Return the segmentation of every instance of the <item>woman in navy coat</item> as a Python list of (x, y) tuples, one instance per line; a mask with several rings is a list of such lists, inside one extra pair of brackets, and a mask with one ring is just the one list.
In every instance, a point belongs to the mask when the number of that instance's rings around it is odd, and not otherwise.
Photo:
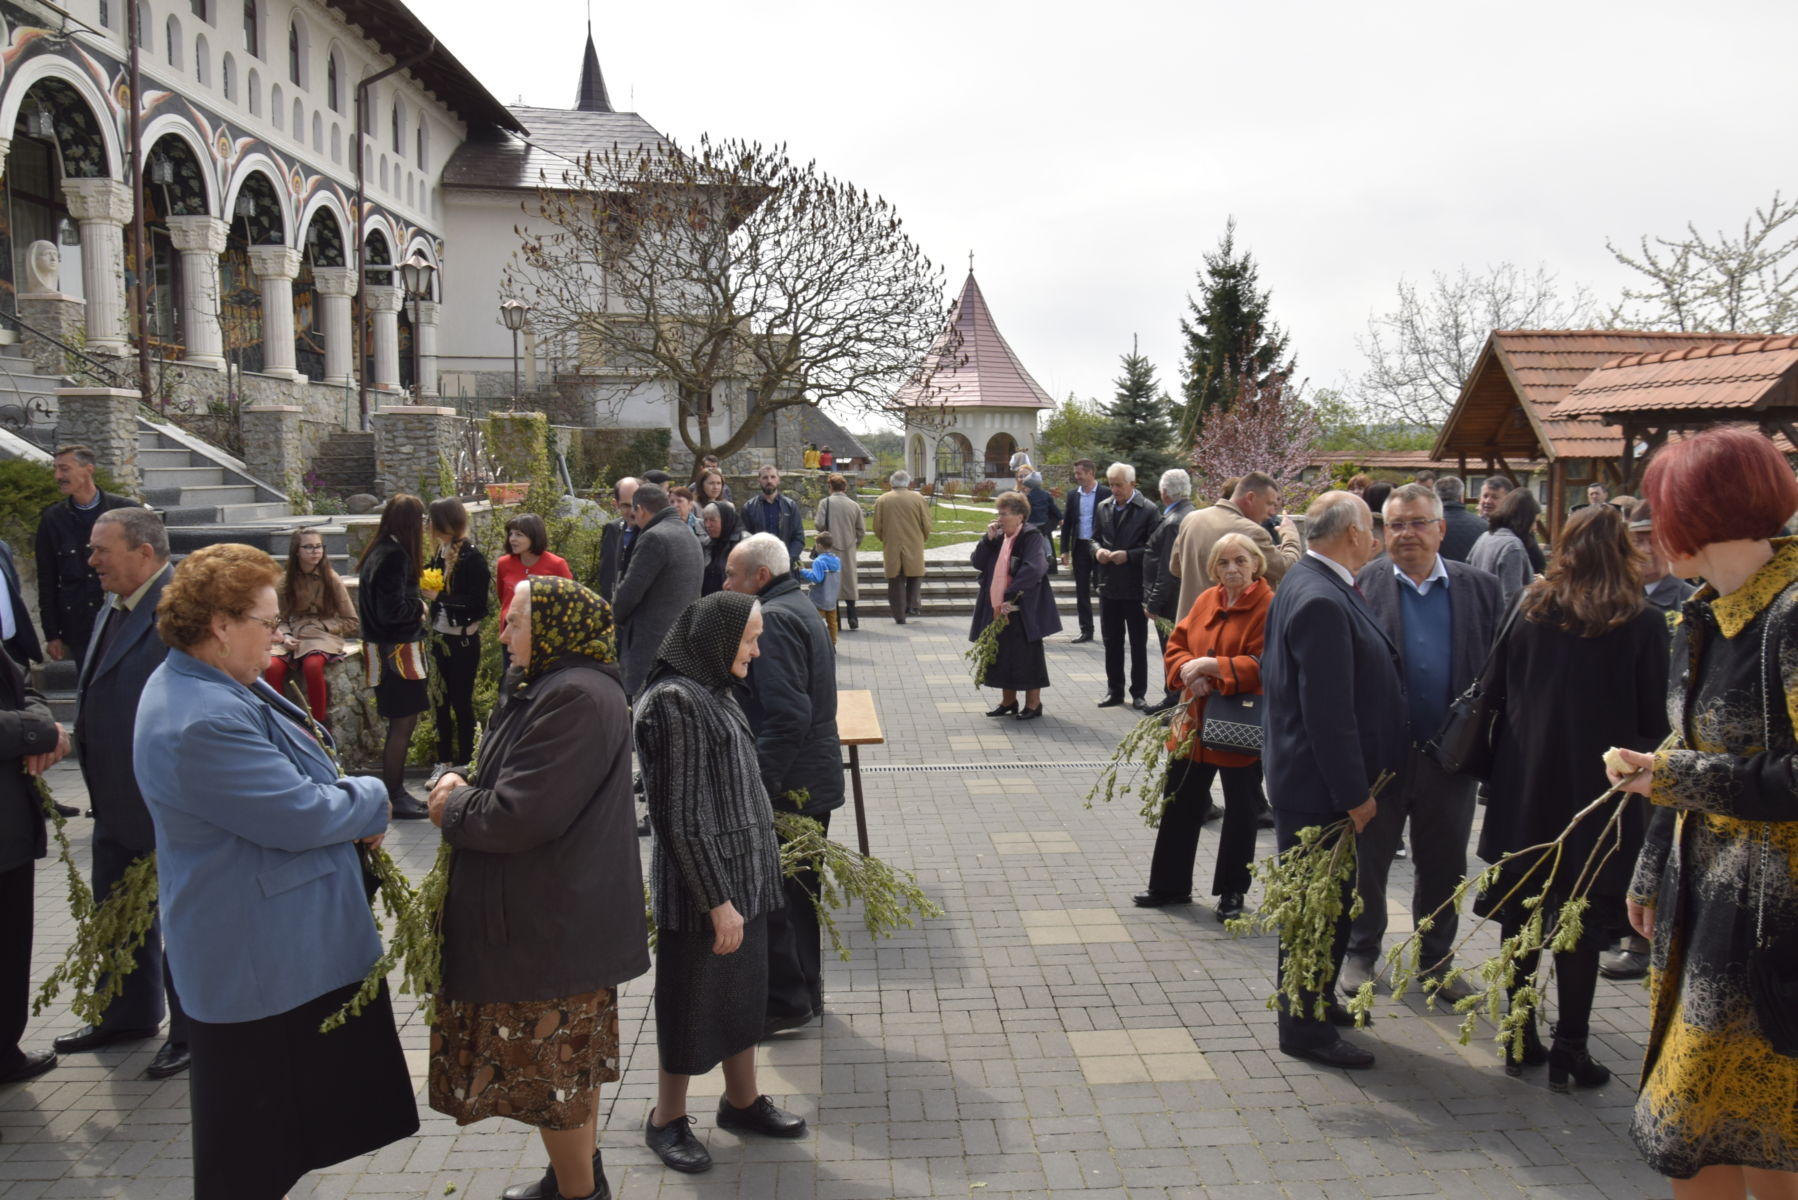
[[(970, 563), (981, 572), (969, 641), (975, 641), (999, 611), (1008, 618), (999, 636), (997, 658), (986, 670), (983, 685), (1002, 689), (1001, 704), (986, 714), (991, 717), (1014, 715), (1021, 721), (1042, 716), (1041, 691), (1049, 682), (1042, 640), (1062, 628), (1047, 579), (1051, 559), (1047, 536), (1029, 522), (1031, 503), (1023, 494), (1011, 490), (996, 499), (997, 516), (971, 554)], [(1025, 692), (1023, 708), (1018, 704), (1018, 691)]]

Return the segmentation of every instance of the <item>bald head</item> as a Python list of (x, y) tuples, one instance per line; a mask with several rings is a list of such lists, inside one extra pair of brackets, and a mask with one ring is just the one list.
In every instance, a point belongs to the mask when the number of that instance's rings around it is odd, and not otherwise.
[(1347, 491), (1332, 491), (1319, 496), (1306, 511), (1309, 548), (1352, 571), (1357, 571), (1373, 556), (1375, 545), (1372, 533), (1372, 518), (1370, 509), (1361, 497)]

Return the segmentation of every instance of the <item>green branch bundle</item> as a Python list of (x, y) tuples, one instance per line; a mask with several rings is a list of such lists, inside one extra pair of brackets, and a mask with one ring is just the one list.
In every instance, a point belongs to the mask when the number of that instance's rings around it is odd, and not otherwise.
[(1141, 801), (1140, 814), (1149, 828), (1157, 828), (1168, 804), (1167, 783), (1174, 762), (1191, 756), (1197, 744), (1197, 722), (1192, 722), (1171, 751), (1167, 745), (1170, 728), (1178, 728), (1192, 710), (1193, 698), (1187, 694), (1169, 713), (1144, 717), (1126, 733), (1086, 797), (1085, 807), (1092, 808), (1096, 800), (1108, 803), (1118, 796), (1138, 795)]
[[(392, 936), (385, 950), (369, 970), (356, 994), (319, 1026), (322, 1033), (335, 1030), (377, 997), (382, 983), (396, 969), (402, 972), (398, 992), (419, 997), (423, 1019), (428, 1023), (434, 1019), (435, 1004), (442, 977), (442, 913), (448, 885), (453, 849), (448, 842), (440, 842), (434, 864), (415, 888), (383, 847), (366, 850), (364, 863), (379, 882), (380, 904), (393, 924)], [(383, 928), (380, 916), (376, 917), (377, 928)]]
[(810, 899), (839, 959), (847, 962), (852, 956), (832, 913), (855, 899), (862, 902), (864, 926), (873, 938), (888, 938), (897, 927), (915, 927), (915, 920), (941, 916), (944, 911), (927, 896), (912, 873), (895, 869), (874, 856), (864, 856), (828, 838), (820, 822), (792, 813), (776, 813), (774, 824), (781, 841), (780, 856), (783, 875), (792, 877), (809, 870), (817, 875), (818, 889)]
[(963, 654), (970, 664), (973, 681), (976, 688), (984, 687), (988, 672), (997, 660), (1000, 637), (1009, 619), (1007, 614), (1000, 612), (981, 631), (970, 648)]
[(111, 1002), (122, 993), (125, 977), (136, 967), (136, 954), (143, 945), (159, 911), (155, 854), (144, 855), (131, 864), (103, 901), (97, 901), (76, 864), (63, 817), (56, 809), (49, 787), (41, 775), (32, 779), (58, 846), (58, 858), (66, 870), (70, 911), (75, 920), (75, 931), (61, 962), (49, 973), (33, 1001), (33, 1015), (43, 1012), (67, 985), (73, 993), (70, 1008), (85, 1024), (100, 1025)]

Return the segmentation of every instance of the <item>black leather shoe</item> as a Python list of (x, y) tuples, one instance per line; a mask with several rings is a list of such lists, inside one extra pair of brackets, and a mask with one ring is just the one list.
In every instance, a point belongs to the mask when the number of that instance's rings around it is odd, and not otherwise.
[(1258, 829), (1271, 829), (1275, 828), (1275, 819), (1270, 809), (1265, 809), (1257, 813), (1256, 823)]
[(1143, 709), (1146, 714), (1152, 715), (1167, 711), (1175, 706), (1178, 702), (1178, 697), (1174, 696), (1165, 697), (1160, 701)]
[(75, 1033), (59, 1036), (53, 1040), (52, 1047), (58, 1053), (75, 1053), (96, 1050), (111, 1044), (128, 1041), (140, 1041), (154, 1036), (160, 1027), (154, 1026), (143, 1029), (108, 1029), (85, 1024)]
[(716, 1122), (720, 1128), (778, 1138), (798, 1138), (805, 1134), (807, 1126), (803, 1118), (780, 1109), (765, 1094), (758, 1097), (748, 1108), (738, 1109), (731, 1105), (727, 1098), (721, 1097)]
[(901, 625), (907, 624), (907, 620), (903, 617), (899, 617), (894, 619), (896, 624)]
[(391, 818), (395, 820), (405, 820), (428, 819), (429, 810), (427, 805), (408, 792), (403, 792), (398, 795), (390, 797), (392, 808)]
[(24, 1052), (22, 1060), (14, 1069), (0, 1076), (0, 1085), (25, 1081), (43, 1074), (58, 1064), (58, 1058), (55, 1053), (48, 1051)]
[(1043, 709), (1041, 705), (1034, 707), (1024, 707), (1019, 710), (1016, 719), (1020, 721), (1034, 720), (1042, 717), (1043, 713)]
[(653, 1124), (653, 1108), (645, 1127), (645, 1142), (669, 1168), (685, 1173), (700, 1173), (711, 1169), (712, 1157), (690, 1130), (695, 1118), (683, 1116), (659, 1127)]
[(1132, 896), (1133, 904), (1139, 907), (1156, 908), (1166, 906), (1191, 904), (1191, 894), (1169, 894), (1148, 890)]
[(187, 1069), (192, 1061), (187, 1044), (168, 1041), (162, 1046), (144, 1072), (145, 1076), (152, 1079), (162, 1079), (170, 1077)]
[(1094, 635), (1090, 632), (1084, 632), (1070, 639), (1070, 644), (1077, 644), (1090, 642), (1094, 640)]
[[(540, 1180), (507, 1188), (502, 1193), (502, 1200), (556, 1200), (560, 1196), (557, 1187), (555, 1171), (553, 1165), (548, 1167)], [(593, 1159), (593, 1170), (599, 1197), (609, 1197), (609, 1187), (605, 1182), (600, 1152), (596, 1150)]]
[(58, 814), (67, 819), (75, 818), (81, 814), (81, 810), (77, 807), (56, 802), (54, 807)]
[(1124, 702), (1124, 698), (1120, 695), (1108, 694), (1097, 703), (1097, 707), (1102, 708), (1121, 706)]
[(1221, 806), (1214, 803), (1209, 805), (1201, 818), (1201, 824), (1207, 824), (1216, 821), (1221, 820), (1224, 814)]
[(1216, 909), (1216, 918), (1220, 923), (1240, 917), (1244, 908), (1244, 895), (1239, 893), (1225, 893), (1219, 899)]
[(1140, 696), (1136, 696), (1131, 699), (1131, 707), (1136, 710), (1141, 711), (1147, 711), (1147, 706), (1145, 698)]
[(1364, 1069), (1374, 1065), (1375, 1057), (1371, 1052), (1361, 1049), (1341, 1038), (1332, 1043), (1317, 1047), (1280, 1046), (1281, 1052), (1289, 1056), (1310, 1061), (1327, 1066), (1345, 1069)]
[(986, 712), (985, 716), (994, 718), (1017, 714), (1019, 707), (1018, 702), (1014, 701), (1008, 704), (1002, 704)]
[(816, 1010), (804, 1013), (784, 1016), (769, 1016), (766, 1020), (763, 1035), (764, 1040), (786, 1031), (802, 1028), (808, 1025), (820, 1015)]
[(558, 1191), (554, 1194), (554, 1200), (611, 1200), (611, 1192), (603, 1176), (596, 1171), (595, 1176), (595, 1190), (587, 1196), (581, 1197), (565, 1197)]

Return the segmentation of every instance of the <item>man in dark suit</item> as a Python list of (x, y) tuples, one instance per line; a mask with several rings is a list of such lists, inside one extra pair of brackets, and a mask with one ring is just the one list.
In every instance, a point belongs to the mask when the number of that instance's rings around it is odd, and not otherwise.
[(621, 515), (606, 524), (602, 532), (597, 568), (596, 591), (611, 604), (619, 580), (626, 571), (637, 529), (631, 518), (631, 502), (640, 480), (629, 476), (618, 479), (613, 488), (615, 506)]
[(1440, 553), (1446, 560), (1464, 563), (1473, 544), (1488, 528), (1487, 521), (1465, 508), (1463, 480), (1453, 475), (1440, 477), (1433, 487), (1444, 510), (1445, 532), (1441, 540)]
[[(1358, 882), (1364, 910), (1352, 927), (1339, 980), (1347, 995), (1375, 977), (1387, 921), (1386, 888), (1390, 868), (1409, 818), (1415, 882), (1412, 911), (1420, 923), (1448, 900), (1467, 872), (1466, 852), (1476, 803), (1477, 780), (1445, 774), (1422, 748), (1440, 728), (1453, 698), (1465, 690), (1480, 670), (1503, 613), (1501, 588), (1491, 574), (1448, 558), (1442, 544), (1449, 526), (1439, 492), (1449, 479), (1439, 479), (1435, 491), (1418, 483), (1398, 487), (1384, 503), (1386, 556), (1362, 568), (1357, 582), (1382, 629), (1397, 647), (1405, 691), (1409, 748), (1399, 780), (1383, 794), (1377, 813), (1358, 839)], [(1443, 973), (1451, 967), (1458, 926), (1457, 913), (1451, 908), (1434, 917), (1431, 930), (1420, 936), (1425, 973)], [(1457, 978), (1436, 994), (1446, 1002), (1471, 994), (1471, 989)]]
[(1100, 596), (1100, 616), (1108, 687), (1098, 707), (1116, 706), (1123, 703), (1125, 642), (1128, 638), (1130, 657), (1130, 694), (1133, 708), (1146, 709), (1148, 666), (1146, 647), (1147, 617), (1143, 604), (1143, 561), (1148, 553), (1149, 540), (1159, 523), (1158, 508), (1136, 489), (1134, 468), (1129, 464), (1113, 463), (1106, 472), (1110, 496), (1098, 505), (1092, 548), (1097, 565)]
[(1071, 640), (1077, 643), (1093, 641), (1093, 622), (1091, 591), (1095, 562), (1092, 543), (1096, 522), (1098, 505), (1110, 497), (1110, 489), (1096, 482), (1098, 469), (1091, 459), (1081, 458), (1073, 463), (1075, 487), (1067, 493), (1061, 535), (1061, 565), (1072, 565), (1075, 581), (1077, 615), (1080, 633)]
[[(1263, 764), (1281, 852), (1297, 844), (1300, 830), (1347, 818), (1364, 830), (1379, 809), (1371, 787), (1382, 771), (1400, 769), (1404, 760), (1405, 702), (1396, 649), (1355, 586), (1355, 575), (1375, 554), (1371, 514), (1362, 499), (1343, 491), (1320, 496), (1306, 512), (1310, 548), (1284, 577), (1269, 609), (1262, 672), (1267, 724)], [(1314, 1016), (1315, 994), (1307, 994), (1297, 1010), (1279, 1012), (1279, 1045), (1283, 1053), (1337, 1067), (1372, 1066), (1373, 1054), (1341, 1038), (1339, 1028), (1352, 1023), (1346, 1009), (1332, 1001), (1324, 1019)], [(1350, 925), (1351, 885), (1345, 883), (1332, 951), (1332, 970), (1320, 989), (1324, 998), (1332, 997)]]
[[(155, 850), (155, 830), (136, 778), (132, 756), (119, 750), (132, 744), (139, 698), (151, 673), (163, 662), (168, 650), (155, 628), (155, 609), (171, 572), (167, 533), (159, 516), (146, 508), (126, 508), (103, 514), (90, 532), (90, 560), (107, 595), (78, 683), (75, 742), (94, 817), (92, 887), (96, 897), (104, 898), (134, 862)], [(59, 1053), (73, 1053), (154, 1036), (163, 1021), (165, 991), (170, 1022), (167, 1039), (145, 1072), (152, 1078), (165, 1078), (188, 1067), (187, 1022), (163, 958), (159, 921), (153, 924), (117, 997), (98, 1026), (86, 1026), (54, 1040)]]
[(19, 1043), (29, 1023), (31, 991), (35, 861), (47, 852), (46, 816), (31, 776), (40, 774), (69, 751), (68, 737), (54, 721), (43, 697), (29, 688), (19, 667), (0, 658), (0, 1085), (32, 1078), (56, 1066), (58, 1057), (50, 1051), (26, 1051)]
[(8, 653), (21, 668), (28, 670), (31, 663), (42, 661), (43, 651), (25, 601), (11, 546), (0, 539), (0, 601), (0, 639)]
[[(1160, 478), (1159, 487), (1162, 509), (1160, 522), (1151, 534), (1147, 552), (1143, 558), (1144, 608), (1149, 619), (1160, 618), (1177, 623), (1185, 614), (1178, 610), (1177, 602), (1182, 580), (1171, 571), (1173, 548), (1182, 519), (1193, 510), (1190, 475), (1187, 471), (1176, 468), (1165, 471)], [(1169, 709), (1177, 702), (1178, 692), (1167, 691), (1162, 700), (1147, 710), (1152, 713)], [(1167, 639), (1158, 623), (1157, 636), (1164, 660)]]
[(83, 444), (60, 447), (52, 460), (56, 484), (66, 498), (47, 507), (40, 516), (35, 545), (39, 607), (48, 656), (57, 662), (67, 656), (79, 663), (89, 641), (103, 599), (102, 588), (88, 564), (89, 534), (100, 514), (117, 508), (135, 506), (131, 499), (102, 492), (94, 482), (98, 462), (93, 451)]
[(617, 629), (618, 650), (627, 696), (639, 696), (655, 667), (657, 653), (668, 631), (688, 605), (699, 598), (703, 583), (704, 559), (698, 543), (661, 486), (645, 482), (633, 491), (630, 513), (637, 530), (630, 569), (618, 583), (612, 603)]

